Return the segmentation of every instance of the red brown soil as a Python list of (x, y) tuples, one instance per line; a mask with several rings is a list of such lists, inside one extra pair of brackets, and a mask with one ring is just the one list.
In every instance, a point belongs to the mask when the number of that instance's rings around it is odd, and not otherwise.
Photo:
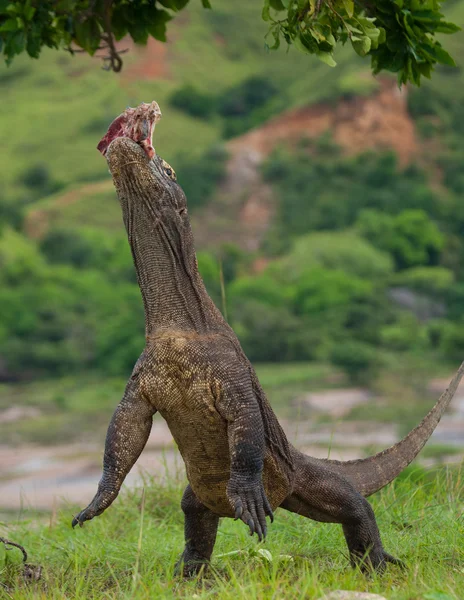
[(381, 81), (379, 92), (369, 97), (355, 97), (341, 100), (335, 107), (322, 104), (295, 109), (276, 117), (265, 124), (231, 141), (228, 146), (232, 153), (241, 152), (244, 148), (255, 151), (265, 157), (279, 144), (294, 144), (302, 138), (317, 138), (327, 131), (331, 131), (334, 141), (349, 154), (355, 154), (368, 149), (382, 150), (391, 149), (397, 153), (401, 164), (407, 164), (416, 152), (418, 146), (413, 122), (407, 111), (406, 90), (399, 90), (394, 82), (390, 80)]
[(261, 179), (259, 167), (263, 160), (279, 145), (295, 146), (301, 138), (316, 139), (329, 130), (334, 141), (348, 154), (355, 154), (368, 150), (379, 151), (389, 149), (395, 151), (402, 166), (407, 165), (418, 152), (418, 142), (413, 121), (407, 111), (407, 91), (398, 89), (393, 80), (381, 80), (378, 92), (368, 97), (353, 97), (341, 100), (336, 106), (321, 104), (293, 109), (272, 119), (260, 127), (230, 141), (227, 145), (230, 155), (226, 179), (215, 201), (208, 206), (195, 224), (199, 246), (215, 246), (222, 243), (234, 243), (249, 251), (257, 251), (274, 216), (274, 203), (271, 189)]
[(126, 61), (121, 74), (124, 82), (147, 80), (164, 79), (169, 78), (169, 70), (167, 57), (168, 51), (167, 44), (156, 40), (150, 36), (146, 46), (138, 46), (129, 40), (124, 46), (128, 48), (131, 55), (130, 59)]

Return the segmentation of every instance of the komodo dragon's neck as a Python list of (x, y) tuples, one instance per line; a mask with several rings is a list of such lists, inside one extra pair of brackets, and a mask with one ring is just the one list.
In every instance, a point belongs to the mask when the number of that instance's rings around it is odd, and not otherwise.
[[(198, 270), (190, 226), (180, 229), (173, 219), (163, 219), (163, 215), (154, 215), (148, 220), (146, 214), (137, 214), (136, 203), (134, 209), (125, 213), (124, 218), (137, 275), (138, 283), (142, 294), (145, 313), (146, 337), (152, 337), (170, 331), (195, 332), (201, 334), (216, 331), (225, 325), (221, 315), (209, 297)], [(137, 190), (133, 190), (132, 194), (137, 194)]]

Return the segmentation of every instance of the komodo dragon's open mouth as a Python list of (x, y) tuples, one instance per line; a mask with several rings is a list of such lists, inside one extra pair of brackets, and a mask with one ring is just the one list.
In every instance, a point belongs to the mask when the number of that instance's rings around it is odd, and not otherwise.
[(156, 154), (152, 142), (155, 125), (161, 119), (161, 112), (158, 103), (153, 100), (150, 104), (142, 103), (136, 108), (129, 107), (111, 123), (105, 135), (98, 144), (97, 149), (105, 156), (111, 142), (118, 137), (126, 137), (131, 139), (140, 145), (145, 151), (150, 160)]

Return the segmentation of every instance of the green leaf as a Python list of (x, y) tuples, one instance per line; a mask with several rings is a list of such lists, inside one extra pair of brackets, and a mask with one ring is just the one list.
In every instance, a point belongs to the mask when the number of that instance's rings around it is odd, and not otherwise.
[(307, 54), (314, 54), (314, 51), (308, 48), (303, 42), (300, 36), (297, 36), (292, 40), (295, 47), (300, 51)]
[(100, 43), (100, 29), (96, 18), (92, 17), (82, 22), (75, 22), (75, 40), (78, 45), (92, 56), (94, 54)]
[(156, 18), (147, 28), (150, 35), (159, 41), (166, 42), (166, 26), (167, 22), (171, 20), (172, 16), (168, 12), (164, 10), (156, 10), (157, 14)]
[(189, 1), (190, 0), (158, 0), (159, 3), (165, 7), (175, 11), (179, 11), (185, 7)]
[(425, 77), (429, 79), (431, 79), (431, 74), (433, 65), (430, 63), (418, 63), (418, 65), (417, 66), (421, 74)]
[(125, 18), (125, 14), (124, 7), (115, 7), (112, 17), (111, 22), (112, 30), (116, 40), (120, 40), (126, 35), (128, 31), (127, 26), (127, 19)]
[(351, 23), (346, 22), (345, 24), (347, 29), (351, 32), (353, 33), (362, 34), (363, 32), (361, 29), (357, 28), (350, 24)]
[(202, 6), (206, 9), (212, 9), (212, 8), (211, 4), (209, 0), (202, 0)]
[(436, 44), (434, 48), (437, 59), (438, 62), (446, 65), (455, 67), (456, 65), (455, 61), (454, 60), (447, 51), (443, 49), (440, 45)]
[(352, 46), (356, 53), (360, 56), (364, 56), (370, 51), (372, 43), (370, 38), (366, 35), (361, 38), (361, 41), (354, 41), (352, 42)]
[(19, 29), (17, 19), (15, 18), (11, 18), (7, 20), (0, 26), (0, 31), (3, 32), (11, 32), (16, 31)]
[(147, 43), (149, 32), (147, 28), (147, 24), (143, 22), (139, 22), (135, 23), (128, 23), (128, 31), (133, 40), (137, 44), (144, 45)]
[(270, 20), (270, 0), (264, 0), (264, 3), (262, 11), (262, 19), (266, 22)]
[(7, 41), (5, 49), (5, 53), (11, 56), (21, 53), (25, 48), (26, 44), (26, 36), (24, 31), (18, 31)]
[(286, 7), (284, 5), (282, 0), (270, 0), (270, 5), (273, 9), (277, 11), (281, 11), (285, 10)]
[(271, 46), (268, 45), (267, 48), (270, 50), (276, 50), (279, 48), (280, 44), (280, 30), (278, 26), (275, 26), (273, 29), (268, 32), (265, 37), (267, 38), (269, 34), (272, 34), (274, 41), (273, 45)]
[(443, 15), (438, 12), (430, 10), (424, 10), (420, 11), (414, 11), (412, 14), (414, 19), (422, 22), (427, 23), (439, 22)]
[(335, 67), (337, 64), (333, 57), (332, 53), (319, 52), (318, 51), (317, 56), (320, 60), (326, 64), (331, 67)]
[(352, 17), (354, 13), (354, 0), (342, 0), (343, 4), (344, 7), (349, 17)]
[(383, 27), (379, 27), (379, 32), (380, 30), (378, 42), (379, 45), (385, 43), (386, 39), (386, 31)]
[(28, 5), (24, 6), (23, 15), (26, 21), (31, 21), (36, 11), (36, 8), (32, 6)]
[(446, 33), (447, 34), (451, 34), (456, 32), (461, 31), (461, 28), (455, 24), (450, 22), (445, 22), (443, 21), (439, 23), (435, 29), (436, 32)]

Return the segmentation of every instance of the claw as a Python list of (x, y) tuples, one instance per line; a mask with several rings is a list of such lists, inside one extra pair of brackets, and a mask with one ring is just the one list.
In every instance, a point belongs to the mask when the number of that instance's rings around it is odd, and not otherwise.
[(240, 519), (243, 513), (243, 507), (241, 503), (237, 505), (236, 505), (234, 521)]
[(74, 517), (72, 521), (72, 526), (73, 530), (76, 526), (77, 525), (79, 525), (79, 527), (83, 527), (83, 522), (82, 522), (77, 518), (79, 517)]
[(402, 569), (407, 569), (407, 567), (406, 563), (401, 560), (396, 558), (389, 554), (385, 552), (384, 553), (384, 560), (401, 568)]
[(274, 518), (272, 508), (266, 496), (263, 494), (264, 497), (263, 497), (265, 512), (269, 517), (272, 524), (274, 520)]
[(255, 530), (255, 525), (253, 519), (250, 517), (247, 522), (248, 527), (249, 525), (250, 530), (250, 534), (251, 536), (254, 534)]

